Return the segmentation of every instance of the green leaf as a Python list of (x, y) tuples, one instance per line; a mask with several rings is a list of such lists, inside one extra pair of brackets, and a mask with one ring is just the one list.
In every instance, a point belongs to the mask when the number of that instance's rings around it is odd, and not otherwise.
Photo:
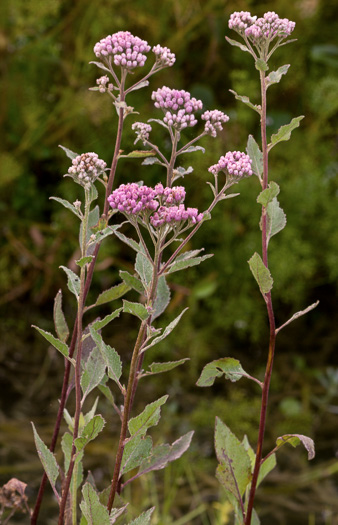
[(268, 184), (268, 188), (267, 188), (260, 193), (257, 198), (257, 203), (258, 203), (265, 207), (279, 194), (280, 190), (279, 186), (273, 181), (272, 181)]
[(305, 117), (303, 116), (298, 116), (300, 117), (293, 118), (291, 122), (288, 124), (280, 127), (277, 133), (278, 134), (273, 134), (271, 137), (271, 142), (268, 146), (268, 150), (270, 151), (274, 145), (275, 146), (278, 143), (282, 141), (286, 141), (290, 139), (291, 133), (295, 128), (299, 127), (299, 125), (300, 121)]
[[(86, 237), (85, 242), (87, 247), (86, 250), (86, 254), (84, 255), (90, 255), (94, 252), (95, 246), (94, 242), (89, 244), (90, 237), (94, 234), (93, 233), (92, 228), (93, 228), (98, 224), (99, 220), (100, 213), (99, 208), (100, 207), (96, 206), (89, 212), (88, 221), (88, 227), (86, 233)], [(83, 221), (80, 226), (79, 237), (79, 243), (81, 247), (82, 245), (82, 241)]]
[(158, 164), (163, 165), (163, 164), (158, 158), (154, 157), (146, 157), (142, 163), (142, 165), (151, 165)]
[(133, 275), (126, 271), (120, 271), (119, 274), (123, 281), (131, 288), (132, 288), (138, 292), (138, 293), (143, 294), (145, 290), (143, 285), (139, 279)]
[(279, 450), (283, 445), (287, 443), (296, 448), (301, 442), (306, 449), (308, 453), (308, 460), (312, 460), (315, 456), (315, 452), (314, 441), (310, 438), (304, 435), (296, 434), (287, 434), (277, 438), (276, 443)]
[(239, 42), (229, 38), (229, 37), (226, 36), (225, 38), (230, 45), (238, 47), (243, 51), (248, 52), (250, 52), (248, 48), (244, 45)]
[(118, 299), (126, 294), (131, 288), (125, 283), (123, 282), (106, 290), (99, 295), (95, 303), (95, 306), (105, 304), (114, 300)]
[(143, 304), (139, 303), (130, 302), (126, 300), (123, 300), (123, 310), (125, 313), (129, 313), (137, 317), (142, 321), (145, 321), (151, 315)]
[(143, 348), (143, 352), (153, 346), (154, 346), (167, 337), (176, 326), (185, 312), (188, 308), (185, 308), (169, 325), (165, 328), (162, 334), (151, 341), (147, 346)]
[(240, 101), (249, 107), (254, 110), (258, 113), (261, 114), (261, 107), (260, 105), (256, 105), (252, 103), (251, 102), (249, 98), (250, 97), (238, 95), (236, 91), (230, 89), (229, 91), (235, 96), (235, 99)]
[(127, 525), (149, 525), (151, 517), (152, 514), (155, 508), (154, 506), (147, 511), (143, 513), (137, 518), (135, 519)]
[(36, 329), (47, 341), (63, 355), (67, 358), (68, 358), (69, 354), (69, 349), (67, 345), (65, 343), (58, 339), (48, 332), (43, 330), (40, 328), (34, 325), (31, 326)]
[(279, 67), (277, 71), (273, 71), (269, 73), (268, 77), (266, 78), (267, 88), (276, 83), (280, 83), (281, 77), (287, 73), (290, 66), (290, 64), (288, 64), (280, 67)]
[(148, 80), (144, 80), (144, 81), (136, 83), (135, 85), (130, 88), (128, 88), (128, 93), (132, 91), (138, 90), (148, 86), (149, 85), (149, 81)]
[(170, 302), (171, 297), (170, 290), (167, 284), (164, 276), (161, 276), (158, 281), (156, 298), (154, 302), (153, 309), (152, 320), (153, 320), (160, 316), (165, 310)]
[(81, 510), (84, 516), (87, 521), (88, 525), (110, 525), (109, 513), (105, 506), (100, 503), (98, 495), (95, 490), (90, 483), (86, 482), (82, 489), (83, 499), (80, 505)]
[(139, 251), (139, 253), (137, 253), (135, 266), (135, 270), (138, 274), (145, 288), (151, 283), (153, 275), (153, 265), (149, 260), (143, 253)]
[(97, 66), (99, 68), (109, 73), (110, 73), (109, 67), (108, 69), (104, 64), (103, 64), (100, 62), (94, 61), (90, 61), (89, 64), (93, 64)]
[(250, 136), (249, 134), (246, 151), (252, 161), (252, 169), (256, 176), (262, 181), (263, 167), (263, 156), (261, 151), (257, 143), (251, 134)]
[(80, 212), (73, 204), (68, 201), (67, 200), (52, 196), (52, 197), (49, 198), (52, 200), (54, 200), (61, 204), (66, 208), (73, 212), (77, 217), (81, 219), (82, 218), (82, 214)]
[[(105, 238), (115, 233), (117, 229), (121, 227), (120, 223), (119, 225), (109, 226), (106, 227), (94, 233), (91, 233), (90, 238), (88, 238), (88, 245), (90, 246), (102, 241)], [(92, 228), (96, 226), (94, 224)]]
[(189, 153), (198, 151), (202, 151), (202, 153), (205, 153), (205, 148), (204, 148), (200, 146), (189, 146), (189, 147), (185, 149), (184, 146), (182, 149), (184, 150), (179, 153), (179, 154), (184, 153)]
[(162, 121), (164, 120), (156, 119), (148, 119), (147, 123), (148, 122), (155, 122), (162, 126), (163, 127), (167, 129), (168, 129), (168, 125), (167, 125)]
[(64, 266), (60, 266), (65, 272), (66, 273), (68, 278), (67, 283), (68, 289), (75, 295), (77, 299), (79, 298), (80, 288), (80, 278), (73, 271), (68, 268)]
[(239, 361), (233, 358), (223, 358), (216, 360), (209, 363), (204, 367), (196, 385), (201, 387), (205, 387), (213, 385), (216, 378), (220, 377), (224, 374), (225, 378), (233, 382), (237, 381), (243, 377), (252, 378), (244, 370), (241, 365)]
[(169, 396), (165, 395), (160, 398), (152, 403), (148, 404), (142, 412), (142, 413), (135, 417), (129, 420), (128, 425), (129, 431), (132, 437), (135, 434), (144, 435), (150, 427), (157, 425), (160, 419), (161, 407), (167, 400)]
[(71, 150), (61, 145), (58, 146), (66, 153), (67, 157), (71, 159), (72, 160), (78, 156), (79, 156), (79, 154), (74, 152)]
[(62, 438), (61, 442), (61, 446), (64, 456), (64, 471), (67, 472), (69, 467), (71, 458), (72, 444), (73, 440), (72, 436), (69, 432), (65, 432), (65, 433)]
[(105, 420), (98, 414), (93, 417), (85, 426), (82, 431), (79, 437), (75, 439), (75, 445), (78, 452), (81, 452), (90, 441), (94, 440), (97, 436), (102, 430), (105, 424)]
[[(273, 454), (266, 459), (262, 461), (258, 477), (257, 486), (260, 484), (269, 473), (271, 471), (275, 468), (276, 464), (276, 456), (277, 455)], [(251, 464), (251, 470), (253, 473), (254, 469), (256, 456), (254, 451), (250, 445), (246, 435), (244, 437), (242, 443), (250, 458)]]
[(135, 150), (125, 155), (121, 155), (118, 157), (131, 158), (142, 158), (146, 157), (146, 158), (150, 157), (154, 157), (156, 154), (157, 153), (153, 150)]
[(267, 71), (269, 68), (267, 62), (260, 58), (256, 60), (255, 65), (256, 69), (263, 72)]
[(186, 260), (189, 259), (193, 258), (197, 256), (203, 251), (204, 251), (204, 248), (201, 249), (191, 250), (183, 252), (176, 257), (176, 261)]
[(59, 470), (58, 465), (54, 456), (52, 452), (48, 449), (39, 436), (37, 432), (33, 423), (32, 424), (33, 429), (35, 444), (37, 449), (38, 455), (55, 494), (59, 501), (59, 496), (56, 490), (55, 485), (56, 480), (59, 474)]
[(83, 394), (83, 401), (87, 396), (101, 381), (105, 373), (106, 363), (99, 348), (95, 347), (90, 354), (85, 365), (81, 378), (81, 386)]
[(100, 334), (90, 325), (90, 332), (93, 339), (97, 345), (99, 349), (108, 368), (108, 376), (113, 380), (120, 386), (119, 381), (122, 374), (122, 364), (121, 359), (119, 355), (116, 350), (105, 343), (104, 342)]
[(168, 270), (167, 273), (173, 273), (193, 266), (198, 265), (203, 261), (211, 257), (213, 257), (213, 254), (208, 254), (203, 256), (197, 257), (195, 257), (183, 260), (177, 260), (170, 265)]
[(54, 319), (55, 330), (58, 337), (61, 341), (65, 343), (68, 338), (69, 334), (69, 330), (62, 308), (62, 292), (60, 289), (55, 296), (53, 313)]
[(287, 220), (285, 214), (283, 210), (280, 206), (278, 201), (275, 197), (267, 206), (267, 230), (268, 242), (272, 236), (276, 234), (283, 229), (286, 225)]
[(183, 358), (183, 359), (175, 361), (162, 363), (155, 363), (157, 362), (152, 363), (149, 367), (151, 372), (147, 372), (146, 375), (155, 374), (157, 374), (167, 372), (179, 366), (188, 360), (191, 360), (188, 358)]
[(119, 231), (115, 231), (115, 235), (123, 242), (128, 245), (134, 250), (137, 252), (142, 252), (142, 249), (138, 243), (133, 239), (126, 236), (120, 232)]
[(273, 280), (270, 273), (269, 269), (265, 266), (259, 254), (256, 251), (255, 253), (248, 262), (249, 266), (258, 285), (262, 294), (268, 293), (272, 288), (273, 284)]
[(126, 443), (123, 454), (123, 457), (121, 466), (120, 477), (130, 471), (140, 466), (144, 458), (148, 457), (151, 451), (152, 447), (152, 440), (150, 436), (142, 436), (138, 435)]
[(75, 261), (78, 266), (82, 268), (84, 266), (91, 263), (94, 257), (91, 255), (89, 256), (85, 256), (80, 259), (76, 261)]
[(123, 309), (122, 307), (117, 309), (113, 312), (104, 317), (101, 321), (101, 319), (93, 322), (91, 326), (95, 331), (99, 331), (116, 318), (119, 317), (120, 313)]
[(251, 481), (251, 463), (250, 458), (242, 443), (237, 438), (223, 422), (216, 416), (215, 437), (215, 445), (216, 453), (219, 464), (217, 469), (216, 476), (224, 488), (232, 494), (239, 501), (240, 496), (242, 496), (247, 486)]

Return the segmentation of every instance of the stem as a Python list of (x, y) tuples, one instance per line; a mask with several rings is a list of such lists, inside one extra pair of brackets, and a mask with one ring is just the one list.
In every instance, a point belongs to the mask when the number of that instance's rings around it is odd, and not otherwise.
[[(245, 525), (250, 525), (259, 472), (260, 471), (265, 430), (269, 392), (274, 359), (276, 335), (276, 330), (271, 292), (264, 295), (264, 299), (266, 303), (270, 331), (268, 357), (267, 362), (263, 386), (259, 427), (259, 431), (255, 463), (248, 501), (247, 513), (245, 520)], [(261, 92), (262, 103), (261, 124), (262, 149), (263, 157), (263, 177), (262, 186), (263, 190), (267, 188), (268, 184), (268, 152), (266, 132), (266, 80), (264, 72), (260, 72)], [(266, 209), (263, 205), (261, 222), (262, 226), (262, 253), (264, 265), (268, 268), (267, 222), (267, 216)]]
[(170, 135), (171, 133), (172, 145), (172, 149), (171, 156), (169, 164), (167, 171), (167, 178), (166, 183), (167, 187), (171, 187), (172, 183), (174, 166), (175, 164), (177, 153), (177, 147), (179, 139), (179, 133), (175, 130), (173, 135), (171, 129), (169, 126)]

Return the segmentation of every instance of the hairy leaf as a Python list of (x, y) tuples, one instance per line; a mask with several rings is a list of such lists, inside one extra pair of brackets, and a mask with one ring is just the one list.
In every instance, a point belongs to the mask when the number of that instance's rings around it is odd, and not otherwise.
[(300, 117), (293, 118), (291, 122), (288, 124), (280, 127), (277, 133), (278, 134), (273, 134), (271, 137), (271, 142), (268, 146), (268, 149), (271, 150), (273, 146), (282, 141), (286, 141), (290, 139), (291, 133), (295, 128), (299, 127), (299, 125), (300, 121), (305, 117), (303, 116), (298, 116)]
[(260, 58), (256, 60), (255, 65), (256, 69), (263, 72), (268, 70), (269, 68), (267, 62)]
[(120, 271), (119, 274), (123, 281), (131, 288), (132, 288), (141, 294), (144, 293), (144, 287), (140, 280), (138, 278), (126, 271)]
[(59, 473), (59, 469), (55, 458), (52, 452), (48, 449), (39, 436), (37, 432), (33, 423), (32, 424), (33, 429), (35, 444), (37, 449), (38, 455), (55, 494), (59, 500), (59, 497), (55, 487), (55, 482), (58, 477)]
[(203, 261), (211, 257), (213, 257), (213, 254), (209, 254), (198, 257), (195, 257), (183, 260), (177, 260), (170, 265), (168, 270), (167, 273), (173, 273), (193, 266), (198, 265)]
[(152, 514), (155, 508), (154, 506), (147, 511), (143, 513), (137, 518), (135, 519), (127, 525), (149, 525), (151, 517)]
[(64, 344), (67, 340), (69, 335), (69, 330), (62, 308), (62, 292), (60, 289), (55, 296), (53, 313), (54, 315), (54, 320), (55, 330), (58, 337)]
[(189, 147), (185, 149), (184, 146), (182, 149), (184, 150), (180, 153), (187, 153), (199, 151), (202, 151), (202, 153), (205, 153), (205, 148), (204, 148), (200, 146), (189, 146)]
[(85, 365), (81, 378), (81, 386), (83, 394), (83, 401), (87, 396), (101, 381), (105, 373), (106, 365), (101, 352), (100, 352), (99, 348), (95, 347), (90, 354)]
[(161, 276), (158, 281), (156, 298), (154, 302), (153, 309), (152, 320), (153, 320), (160, 316), (164, 312), (168, 305), (170, 301), (171, 293), (170, 295), (170, 290), (167, 284), (164, 276)]
[(64, 266), (60, 266), (65, 272), (66, 273), (68, 278), (67, 283), (68, 288), (76, 297), (78, 299), (80, 291), (80, 280), (79, 276), (74, 273), (73, 271), (68, 268)]
[(51, 334), (34, 325), (32, 325), (43, 337), (63, 355), (67, 358), (68, 358), (69, 354), (69, 349), (67, 345), (63, 342), (56, 338)]
[(261, 108), (259, 105), (255, 105), (250, 101), (249, 97), (245, 96), (238, 95), (235, 90), (229, 90), (235, 97), (235, 99), (240, 101), (246, 105), (260, 114), (261, 112)]
[(142, 165), (148, 165), (161, 164), (162, 166), (162, 162), (156, 157), (146, 157), (142, 163)]
[(153, 362), (149, 367), (151, 372), (147, 372), (147, 375), (153, 374), (157, 374), (167, 372), (179, 366), (188, 360), (191, 360), (188, 358), (184, 358), (176, 361), (160, 363)]
[(98, 414), (93, 417), (85, 426), (82, 431), (79, 437), (75, 439), (75, 445), (78, 452), (82, 451), (87, 444), (91, 441), (94, 440), (101, 431), (105, 425), (105, 421), (102, 416)]
[(143, 350), (144, 351), (157, 344), (169, 335), (171, 332), (176, 326), (185, 312), (188, 308), (186, 308), (164, 329), (163, 333), (151, 341)]
[(123, 282), (119, 284), (110, 288), (110, 289), (106, 290), (99, 295), (97, 299), (95, 304), (96, 306), (104, 304), (110, 302), (123, 296), (132, 288), (125, 283)]
[(268, 241), (274, 235), (283, 229), (286, 225), (287, 220), (285, 214), (283, 210), (280, 206), (278, 201), (275, 197), (267, 206), (267, 231)]
[(251, 270), (255, 278), (255, 279), (259, 286), (261, 293), (264, 294), (268, 293), (272, 288), (273, 284), (273, 280), (270, 273), (269, 269), (265, 266), (259, 254), (256, 252), (250, 259), (248, 262)]
[(279, 450), (283, 445), (287, 443), (296, 448), (301, 442), (306, 449), (308, 453), (308, 459), (310, 460), (315, 457), (315, 452), (314, 441), (310, 438), (304, 435), (296, 434), (287, 434), (277, 438), (276, 443)]
[(270, 72), (267, 78), (266, 77), (267, 87), (269, 87), (276, 83), (280, 83), (281, 77), (287, 73), (290, 66), (289, 63), (278, 68), (278, 69), (279, 70)]
[(90, 332), (94, 341), (97, 345), (99, 349), (108, 368), (108, 376), (112, 379), (119, 385), (119, 380), (121, 376), (122, 372), (122, 364), (121, 359), (119, 355), (116, 350), (105, 343), (104, 342), (100, 334), (90, 325)]
[(49, 198), (52, 200), (54, 200), (61, 204), (66, 208), (73, 212), (77, 217), (81, 219), (82, 217), (82, 216), (80, 212), (73, 204), (68, 201), (67, 200), (52, 196), (52, 197)]
[(93, 322), (91, 326), (95, 331), (99, 331), (116, 318), (119, 317), (120, 313), (123, 309), (122, 307), (117, 309), (113, 312), (104, 317), (101, 321), (101, 319)]
[(150, 436), (144, 436), (138, 435), (126, 443), (123, 454), (123, 457), (121, 467), (120, 477), (130, 471), (138, 467), (146, 457), (148, 457), (152, 448), (152, 440)]
[(252, 169), (256, 176), (262, 181), (263, 167), (263, 156), (261, 151), (257, 143), (251, 134), (250, 136), (249, 134), (246, 151), (252, 161)]
[(126, 236), (120, 232), (119, 231), (115, 231), (115, 235), (123, 242), (129, 246), (134, 250), (137, 252), (142, 252), (142, 249), (138, 243), (133, 239)]
[(152, 279), (153, 273), (153, 266), (152, 264), (146, 256), (140, 251), (139, 250), (136, 257), (135, 270), (138, 274), (145, 288), (150, 284)]
[(243, 377), (252, 378), (244, 370), (241, 365), (239, 361), (233, 358), (222, 358), (217, 360), (216, 360), (209, 363), (204, 367), (200, 376), (196, 384), (201, 387), (205, 387), (213, 385), (216, 378), (220, 377), (224, 374), (225, 378), (233, 382), (237, 381)]
[(279, 194), (280, 190), (279, 186), (273, 181), (272, 181), (268, 184), (268, 188), (267, 188), (260, 193), (257, 198), (257, 203), (258, 203), (265, 207)]
[(135, 158), (154, 157), (156, 154), (157, 153), (153, 150), (135, 150), (125, 155), (120, 155), (120, 159), (121, 157), (128, 158)]
[(82, 491), (83, 499), (80, 505), (81, 510), (83, 514), (87, 521), (88, 525), (110, 525), (109, 513), (105, 506), (100, 503), (98, 495), (95, 490), (88, 481), (83, 487)]
[(233, 46), (239, 47), (242, 51), (249, 52), (250, 52), (248, 48), (244, 45), (239, 42), (229, 38), (229, 37), (225, 36), (227, 37), (225, 37), (228, 43)]
[(61, 145), (58, 146), (66, 153), (67, 157), (71, 159), (72, 160), (76, 158), (79, 154), (74, 152), (71, 150)]
[(80, 259), (75, 261), (78, 266), (82, 268), (84, 266), (91, 263), (94, 257), (91, 255), (89, 256), (85, 256)]
[(148, 404), (142, 412), (142, 413), (135, 417), (129, 420), (128, 425), (129, 431), (132, 436), (137, 433), (140, 435), (144, 435), (151, 426), (156, 426), (159, 422), (161, 410), (161, 406), (165, 404), (169, 396), (165, 395), (160, 398), (152, 403)]
[[(88, 245), (90, 246), (94, 245), (99, 242), (100, 242), (105, 238), (115, 233), (117, 229), (121, 227), (120, 223), (119, 225), (109, 226), (106, 227), (102, 229), (100, 229), (94, 233), (91, 233), (90, 237), (88, 239)], [(94, 224), (92, 230), (94, 227), (97, 223)]]
[(140, 303), (136, 303), (125, 300), (123, 300), (123, 310), (125, 313), (129, 313), (137, 317), (142, 321), (147, 320), (150, 314), (144, 305)]

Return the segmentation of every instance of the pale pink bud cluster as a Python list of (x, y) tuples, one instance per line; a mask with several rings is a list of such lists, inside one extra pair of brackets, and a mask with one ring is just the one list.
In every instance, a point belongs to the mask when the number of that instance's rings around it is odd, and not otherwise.
[(286, 18), (282, 19), (274, 12), (266, 12), (263, 17), (257, 19), (254, 24), (247, 28), (245, 31), (246, 36), (248, 37), (255, 43), (257, 40), (262, 39), (271, 41), (275, 37), (285, 38), (291, 34), (295, 27), (295, 22), (291, 21)]
[(99, 58), (106, 58), (112, 55), (114, 64), (127, 69), (131, 69), (144, 66), (147, 57), (144, 53), (149, 52), (151, 48), (146, 41), (134, 36), (128, 31), (120, 31), (100, 40), (94, 47), (94, 53)]
[(139, 122), (135, 122), (132, 126), (132, 131), (133, 129), (136, 133), (137, 137), (134, 143), (135, 144), (140, 140), (142, 141), (145, 146), (146, 142), (149, 138), (149, 134), (152, 130), (152, 129), (151, 125), (145, 123)]
[(106, 85), (107, 85), (109, 81), (109, 77), (106, 75), (104, 75), (96, 80), (96, 84), (99, 86), (99, 90), (102, 94), (103, 93), (105, 92), (107, 88)]
[(169, 48), (160, 46), (161, 45), (157, 45), (152, 48), (152, 50), (156, 56), (156, 63), (161, 67), (172, 67), (176, 60), (176, 58), (175, 54), (171, 52)]
[(160, 182), (154, 187), (161, 204), (171, 205), (180, 204), (185, 200), (186, 194), (185, 188), (182, 186), (178, 186), (170, 188), (171, 187), (164, 187)]
[(226, 123), (230, 117), (221, 111), (216, 109), (216, 110), (207, 111), (202, 114), (201, 118), (206, 121), (205, 126), (205, 132), (213, 137), (217, 137), (217, 132), (223, 130), (222, 124)]
[(156, 191), (150, 187), (144, 186), (140, 186), (135, 183), (121, 184), (120, 187), (113, 191), (111, 195), (108, 197), (108, 201), (111, 207), (127, 214), (137, 214), (145, 210), (156, 210), (159, 205), (159, 202), (155, 200), (156, 196)]
[(91, 152), (90, 152), (79, 155), (72, 160), (72, 166), (68, 170), (68, 174), (78, 181), (82, 186), (93, 183), (97, 178), (105, 169), (107, 165), (103, 160), (99, 159), (98, 154)]
[(252, 162), (251, 158), (247, 154), (237, 151), (227, 152), (225, 156), (223, 156), (219, 159), (218, 163), (210, 167), (208, 171), (215, 175), (222, 171), (230, 175), (231, 178), (237, 179), (251, 176), (253, 172), (251, 168)]
[(252, 16), (250, 12), (246, 11), (242, 11), (238, 12), (237, 11), (232, 14), (231, 15), (228, 24), (229, 28), (234, 30), (243, 35), (244, 35), (246, 29), (252, 25), (253, 24), (254, 24), (257, 18), (256, 16)]
[(177, 206), (162, 206), (154, 213), (150, 219), (151, 224), (155, 227), (159, 227), (165, 224), (169, 224), (181, 222), (188, 221), (192, 224), (196, 224), (196, 223), (201, 221), (203, 217), (202, 213), (199, 214), (197, 208), (185, 208), (184, 204), (180, 204)]
[(163, 110), (165, 114), (164, 121), (168, 126), (172, 126), (179, 131), (185, 128), (194, 126), (197, 122), (194, 113), (202, 108), (203, 105), (201, 100), (191, 97), (191, 94), (183, 90), (171, 89), (165, 86), (153, 92), (151, 97), (154, 102), (155, 107)]

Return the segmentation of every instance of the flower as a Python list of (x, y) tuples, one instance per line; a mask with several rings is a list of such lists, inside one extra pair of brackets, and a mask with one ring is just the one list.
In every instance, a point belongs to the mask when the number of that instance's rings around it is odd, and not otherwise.
[(282, 38), (286, 38), (291, 34), (295, 27), (295, 23), (285, 18), (281, 19), (275, 12), (266, 12), (263, 17), (259, 18), (249, 27), (245, 29), (245, 34), (254, 44), (258, 41), (270, 41), (277, 37)]
[(184, 204), (180, 204), (179, 206), (162, 206), (150, 217), (150, 221), (152, 225), (156, 228), (161, 226), (165, 224), (180, 223), (188, 220), (191, 224), (195, 224), (201, 221), (203, 217), (202, 213), (199, 214), (197, 208), (185, 208)]
[(182, 203), (185, 199), (186, 194), (184, 186), (166, 187), (164, 188), (162, 184), (158, 183), (154, 188), (161, 203), (168, 205), (174, 204), (178, 204)]
[(156, 55), (156, 63), (161, 67), (172, 67), (176, 60), (175, 54), (171, 52), (169, 48), (165, 47), (160, 47), (162, 46), (158, 45), (152, 48), (153, 53)]
[(120, 66), (127, 69), (131, 69), (144, 66), (147, 56), (143, 53), (147, 53), (151, 48), (146, 41), (134, 36), (128, 31), (119, 31), (100, 40), (94, 47), (94, 52), (97, 57), (105, 59), (110, 56), (113, 56), (113, 61), (116, 66)]
[(96, 84), (99, 86), (99, 90), (102, 94), (103, 93), (107, 90), (106, 85), (109, 81), (109, 77), (106, 75), (104, 75), (96, 80)]
[(244, 35), (245, 30), (249, 27), (252, 26), (257, 18), (256, 16), (252, 17), (250, 12), (246, 11), (242, 11), (238, 12), (237, 11), (232, 14), (231, 15), (228, 24), (229, 28), (234, 30), (238, 32), (239, 34)]
[(67, 176), (69, 175), (80, 184), (84, 186), (93, 183), (97, 178), (105, 169), (107, 165), (105, 161), (99, 159), (97, 154), (93, 152), (90, 152), (79, 155), (72, 160), (72, 166), (68, 170)]
[(213, 137), (217, 137), (217, 131), (222, 131), (223, 129), (222, 124), (229, 121), (229, 116), (219, 110), (215, 110), (207, 111), (202, 114), (201, 118), (206, 121), (205, 126), (205, 132)]
[(152, 99), (156, 108), (163, 110), (165, 114), (164, 121), (168, 126), (172, 126), (179, 131), (187, 127), (191, 127), (195, 125), (197, 121), (193, 112), (202, 109), (202, 101), (190, 96), (191, 94), (183, 90), (171, 89), (165, 86), (152, 93)]
[(127, 214), (135, 215), (145, 210), (155, 210), (159, 205), (158, 201), (154, 200), (156, 196), (156, 191), (150, 187), (144, 186), (140, 186), (135, 183), (121, 184), (108, 198), (108, 201), (111, 207)]
[(134, 143), (135, 144), (140, 140), (142, 140), (143, 144), (146, 145), (146, 142), (149, 138), (149, 134), (152, 130), (152, 129), (151, 125), (145, 123), (139, 122), (135, 122), (132, 126), (132, 131), (133, 129), (136, 133), (137, 137)]
[(232, 152), (227, 152), (225, 156), (220, 157), (218, 163), (210, 167), (208, 171), (216, 175), (221, 171), (222, 171), (229, 175), (233, 179), (238, 179), (251, 176), (253, 172), (251, 168), (252, 162), (251, 158), (247, 154), (237, 151)]

